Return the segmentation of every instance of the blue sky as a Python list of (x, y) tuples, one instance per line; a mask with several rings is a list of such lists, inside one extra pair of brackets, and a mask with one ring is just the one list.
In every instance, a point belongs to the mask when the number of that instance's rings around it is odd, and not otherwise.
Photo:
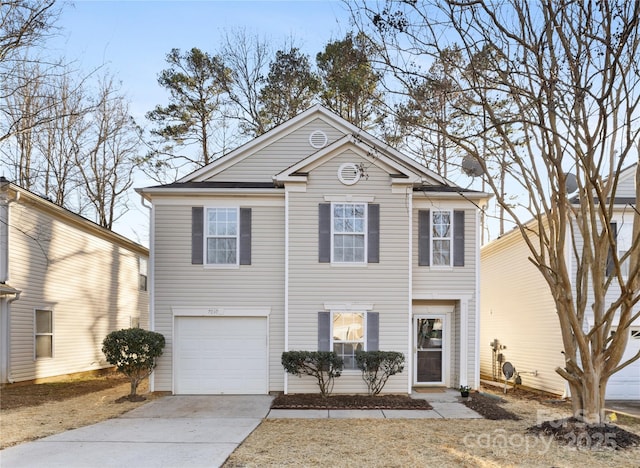
[[(167, 104), (167, 95), (156, 81), (158, 73), (166, 66), (165, 55), (173, 48), (186, 49), (197, 47), (208, 52), (215, 52), (225, 30), (244, 27), (247, 32), (268, 39), (276, 50), (290, 40), (313, 58), (328, 41), (341, 38), (349, 31), (349, 16), (344, 4), (338, 0), (242, 1), (85, 1), (64, 5), (57, 26), (61, 28), (59, 36), (48, 41), (47, 47), (52, 55), (64, 57), (86, 72), (103, 65), (122, 82), (122, 88), (130, 101), (132, 114), (140, 124), (145, 125), (144, 114), (158, 104)], [(114, 230), (148, 246), (147, 210), (142, 207), (136, 194), (132, 193), (130, 203), (131, 211), (115, 224)], [(153, 184), (140, 176), (136, 181), (135, 187)]]

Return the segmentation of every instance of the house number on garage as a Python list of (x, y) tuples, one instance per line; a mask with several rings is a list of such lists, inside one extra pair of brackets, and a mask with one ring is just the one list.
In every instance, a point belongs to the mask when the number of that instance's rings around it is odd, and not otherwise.
[(223, 315), (223, 310), (219, 308), (211, 308), (209, 309), (208, 310), (208, 314), (211, 315)]

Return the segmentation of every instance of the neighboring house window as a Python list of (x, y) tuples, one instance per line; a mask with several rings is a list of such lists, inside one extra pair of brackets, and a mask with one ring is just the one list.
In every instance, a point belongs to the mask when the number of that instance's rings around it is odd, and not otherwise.
[(344, 360), (344, 369), (356, 369), (355, 352), (359, 350), (375, 351), (379, 349), (379, 313), (371, 311), (365, 312), (345, 311), (339, 310), (334, 312), (326, 311), (318, 312), (318, 351), (333, 351)]
[(206, 264), (229, 264), (233, 265), (237, 264), (238, 252), (238, 212), (236, 208), (207, 208), (206, 213)]
[(323, 263), (361, 264), (374, 263), (379, 263), (380, 225), (380, 205), (372, 203), (320, 203), (319, 207), (318, 228), (318, 262)]
[(192, 207), (192, 240), (191, 263), (202, 265), (251, 265), (252, 243), (252, 212), (251, 208)]
[(418, 210), (418, 265), (423, 266), (448, 267), (465, 266), (465, 211), (438, 210)]
[(53, 312), (50, 310), (35, 310), (35, 359), (50, 358), (53, 356)]
[(342, 203), (336, 203), (332, 205), (332, 224), (333, 228), (332, 243), (333, 261), (340, 263), (365, 263), (366, 235), (366, 204)]
[(333, 350), (344, 362), (344, 369), (356, 369), (355, 352), (364, 350), (365, 346), (365, 332), (364, 313), (333, 313), (332, 322), (332, 334)]
[(147, 291), (148, 264), (147, 258), (139, 257), (139, 291)]

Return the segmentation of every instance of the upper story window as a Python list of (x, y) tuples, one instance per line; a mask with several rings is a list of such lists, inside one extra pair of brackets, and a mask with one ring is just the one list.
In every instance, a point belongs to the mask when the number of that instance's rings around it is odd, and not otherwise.
[(229, 265), (236, 265), (238, 262), (238, 208), (207, 208), (206, 213), (206, 227), (205, 231), (206, 239), (206, 264)]
[(367, 222), (366, 213), (366, 209), (367, 205), (363, 203), (334, 203), (332, 206), (332, 224), (333, 228), (332, 243), (333, 261), (340, 263), (365, 263), (366, 241), (366, 226)]
[(252, 209), (244, 207), (211, 207), (193, 206), (191, 210), (191, 263), (195, 265), (227, 266), (244, 265), (251, 265), (252, 251)]
[(35, 310), (35, 358), (37, 359), (53, 357), (53, 312), (50, 310)]
[(380, 205), (373, 203), (357, 200), (349, 203), (340, 201), (331, 203), (320, 203), (318, 215), (318, 262), (323, 263), (330, 263), (348, 265), (363, 265), (380, 262)]
[(465, 267), (465, 210), (430, 210), (418, 210), (418, 266), (447, 267)]
[(451, 211), (438, 211), (434, 210), (432, 213), (432, 260), (431, 265), (436, 266), (451, 266), (452, 250), (452, 216)]

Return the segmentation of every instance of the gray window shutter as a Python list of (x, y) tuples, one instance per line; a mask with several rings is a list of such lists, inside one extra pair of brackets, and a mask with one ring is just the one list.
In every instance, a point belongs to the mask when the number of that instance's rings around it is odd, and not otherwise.
[(421, 266), (430, 266), (430, 210), (418, 210), (418, 264)]
[(331, 263), (331, 203), (321, 203), (319, 206), (319, 263)]
[(203, 264), (203, 245), (204, 225), (203, 227), (204, 219), (204, 207), (192, 207), (192, 255), (191, 264)]
[(465, 211), (454, 211), (453, 224), (453, 244), (454, 266), (464, 266), (465, 262), (464, 254), (465, 244), (464, 232), (465, 230)]
[[(612, 274), (614, 266), (613, 259), (613, 251), (612, 253), (611, 247), (609, 250), (606, 267), (606, 276), (610, 276)], [(617, 239), (617, 223), (615, 222), (611, 222), (610, 224), (611, 230), (613, 234), (614, 239)]]
[(330, 312), (322, 311), (318, 313), (318, 351), (331, 351), (330, 347), (331, 339)]
[(379, 246), (380, 208), (380, 204), (369, 204), (368, 209), (368, 263), (379, 263)]
[(240, 265), (251, 265), (251, 246), (252, 236), (251, 232), (252, 228), (252, 212), (251, 208), (240, 208), (240, 218), (239, 231), (240, 229), (239, 261)]
[(379, 351), (379, 312), (367, 312), (366, 316), (367, 324), (366, 322), (367, 334), (367, 344), (366, 351)]

